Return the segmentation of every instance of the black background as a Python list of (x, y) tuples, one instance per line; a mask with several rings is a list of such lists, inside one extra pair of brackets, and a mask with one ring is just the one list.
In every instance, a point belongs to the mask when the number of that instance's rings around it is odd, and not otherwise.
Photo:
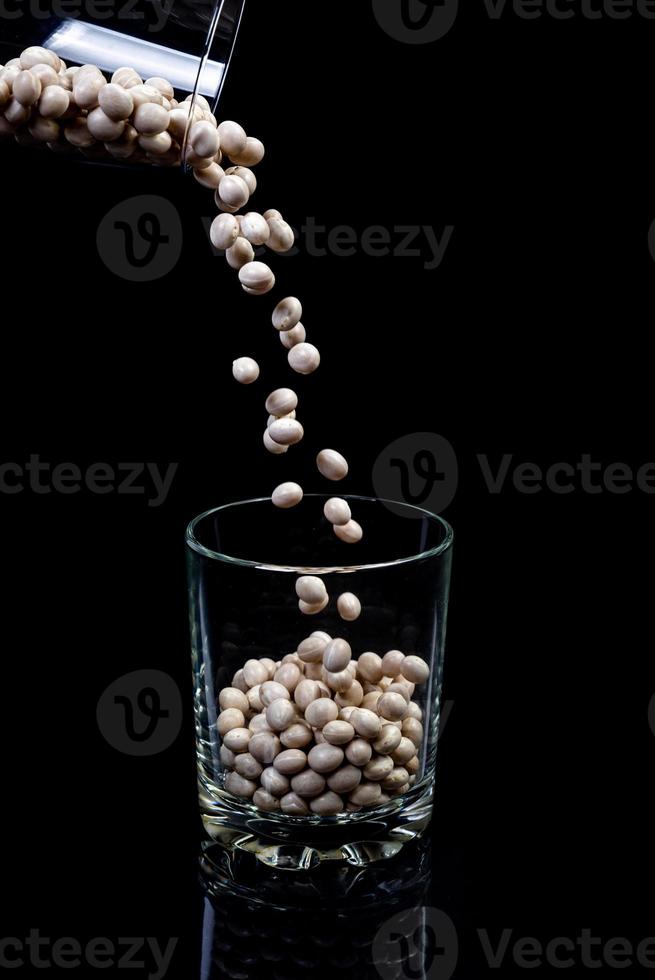
[[(429, 272), (416, 257), (323, 256), (272, 259), (281, 290), (302, 296), (308, 336), (323, 352), (321, 371), (309, 380), (292, 377), (268, 320), (270, 301), (243, 296), (234, 273), (211, 251), (200, 217), (212, 215), (211, 194), (177, 172), (137, 173), (56, 159), (11, 145), (1, 146), (3, 175), (4, 416), (3, 461), (25, 463), (32, 452), (51, 463), (178, 462), (171, 492), (162, 507), (149, 507), (144, 496), (20, 492), (0, 497), (5, 561), (3, 725), (4, 935), (24, 936), (33, 927), (50, 936), (180, 936), (171, 976), (196, 976), (200, 945), (196, 810), (183, 544), (185, 522), (207, 507), (243, 496), (266, 494), (282, 479), (299, 478), (307, 490), (323, 489), (310, 461), (323, 444), (343, 448), (351, 460), (348, 491), (370, 493), (373, 461), (391, 440), (416, 431), (437, 431), (453, 444), (460, 466), (458, 491), (446, 513), (456, 538), (444, 697), (454, 703), (440, 747), (429, 903), (450, 913), (461, 937), (459, 976), (488, 976), (474, 929), (511, 927), (518, 936), (576, 936), (584, 929), (637, 942), (652, 933), (652, 902), (641, 902), (653, 871), (651, 780), (655, 739), (647, 720), (652, 693), (652, 496), (644, 493), (519, 493), (508, 483), (498, 495), (486, 489), (475, 455), (547, 465), (591, 454), (596, 462), (638, 465), (654, 460), (650, 338), (652, 184), (651, 69), (655, 24), (641, 17), (527, 21), (508, 10), (495, 22), (479, 3), (466, 6), (449, 34), (432, 45), (404, 45), (382, 31), (368, 3), (250, 2), (220, 114), (239, 120), (268, 146), (254, 208), (278, 207), (296, 227), (310, 215), (326, 226), (455, 226), (443, 263)], [(170, 750), (147, 760), (122, 756), (103, 740), (95, 721), (96, 702), (110, 681), (141, 666), (170, 672), (186, 697), (183, 731)], [(149, 192), (169, 198), (181, 214), (183, 255), (169, 276), (151, 283), (128, 283), (103, 265), (96, 248), (97, 229), (107, 211), (126, 198)], [(294, 381), (303, 398), (306, 444), (285, 459), (269, 458), (261, 447), (264, 390)], [(245, 352), (261, 361), (263, 380), (243, 389), (230, 378), (230, 361)]]

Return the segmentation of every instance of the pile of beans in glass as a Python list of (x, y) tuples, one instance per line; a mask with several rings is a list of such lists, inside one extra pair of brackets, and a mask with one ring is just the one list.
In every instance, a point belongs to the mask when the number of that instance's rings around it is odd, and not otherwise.
[[(367, 651), (354, 660), (349, 642), (316, 630), (280, 661), (250, 659), (219, 694), (218, 730), (227, 792), (251, 801), (261, 809), (296, 816), (333, 814), (381, 805), (410, 790), (420, 769), (419, 752), (423, 738), (422, 711), (413, 698), (415, 687), (429, 679), (429, 667), (421, 658), (392, 649), (382, 657)], [(265, 147), (234, 121), (218, 122), (202, 95), (178, 101), (172, 85), (162, 77), (142, 79), (132, 67), (117, 68), (109, 81), (95, 64), (71, 68), (51, 50), (33, 46), (0, 68), (0, 136), (12, 136), (21, 144), (45, 144), (55, 152), (79, 152), (92, 159), (106, 158), (171, 167), (190, 164), (197, 182), (213, 191), (219, 214), (211, 225), (210, 240), (237, 272), (244, 293), (257, 296), (271, 292), (276, 279), (268, 264), (255, 260), (255, 247), (263, 246), (282, 254), (294, 245), (294, 232), (278, 210), (242, 213), (258, 186), (253, 168), (264, 158)], [(289, 367), (299, 375), (310, 375), (321, 365), (319, 349), (307, 341), (300, 300), (290, 295), (276, 304), (271, 320), (286, 351)], [(264, 401), (268, 419), (262, 442), (270, 453), (281, 456), (303, 439), (304, 429), (297, 417), (298, 397), (291, 388), (274, 389)], [(356, 545), (364, 535), (346, 500), (333, 496), (324, 504), (324, 515), (340, 542)], [(316, 575), (300, 575), (294, 583), (300, 614), (319, 615), (330, 603), (325, 583)], [(326, 480), (338, 483), (348, 475), (348, 461), (337, 450), (323, 449), (316, 458), (317, 469)], [(271, 493), (272, 505), (287, 510), (301, 503), (304, 490), (295, 482), (283, 482)], [(242, 385), (255, 383), (261, 371), (253, 358), (243, 355), (233, 362), (232, 375)], [(363, 611), (359, 598), (345, 592), (336, 599), (337, 614), (346, 622), (356, 621)]]
[(416, 685), (428, 680), (429, 666), (419, 657), (391, 650), (382, 657), (367, 651), (354, 660), (349, 643), (317, 630), (299, 644), (297, 651), (276, 662), (270, 659), (250, 660), (233, 676), (232, 685), (221, 690), (219, 697), (218, 731), (222, 741), (220, 756), (226, 770), (225, 787), (231, 794), (248, 799), (264, 811), (279, 811), (292, 816), (318, 815), (325, 816), (381, 805), (411, 789), (420, 768), (418, 753), (423, 739), (422, 711), (412, 698)]

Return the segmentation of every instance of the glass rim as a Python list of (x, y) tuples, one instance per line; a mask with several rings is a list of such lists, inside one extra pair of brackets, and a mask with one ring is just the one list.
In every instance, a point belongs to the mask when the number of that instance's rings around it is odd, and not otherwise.
[[(395, 507), (404, 507), (440, 524), (445, 533), (443, 541), (431, 548), (409, 556), (382, 562), (358, 564), (344, 564), (329, 566), (314, 566), (284, 565), (245, 559), (215, 551), (202, 544), (196, 536), (196, 529), (199, 523), (209, 516), (235, 508), (262, 503), (271, 503), (271, 497), (261, 497), (239, 500), (208, 509), (191, 520), (187, 526), (185, 533), (185, 544), (193, 551), (207, 558), (240, 567), (279, 572), (324, 574), (334, 572), (348, 573), (395, 567), (442, 555), (451, 548), (454, 538), (454, 531), (451, 525), (441, 516), (414, 505), (382, 498), (351, 494), (343, 494), (340, 499), (369, 503), (378, 503)], [(320, 493), (304, 494), (303, 499), (330, 499), (334, 494)]]

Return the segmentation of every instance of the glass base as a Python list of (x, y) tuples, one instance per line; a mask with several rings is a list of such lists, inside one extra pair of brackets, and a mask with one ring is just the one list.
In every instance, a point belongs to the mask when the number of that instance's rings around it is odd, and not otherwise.
[(360, 867), (396, 857), (404, 846), (421, 837), (429, 826), (434, 800), (434, 782), (430, 780), (416, 785), (411, 791), (381, 807), (329, 817), (290, 817), (285, 815), (265, 813), (245, 801), (238, 801), (201, 775), (200, 786), (200, 808), (204, 827), (211, 840), (232, 855), (238, 852), (249, 854), (264, 865), (286, 871), (308, 871), (326, 862), (337, 862)]
[(251, 917), (253, 906), (262, 907), (267, 916), (276, 910), (301, 910), (305, 918), (311, 909), (325, 923), (325, 917), (348, 919), (350, 911), (356, 910), (360, 923), (365, 909), (376, 919), (383, 919), (403, 900), (420, 904), (420, 896), (427, 890), (431, 868), (431, 851), (429, 834), (422, 838), (407, 842), (394, 857), (362, 867), (336, 862), (324, 863), (301, 874), (289, 874), (285, 868), (262, 865), (254, 854), (237, 848), (230, 850), (215, 842), (204, 842), (200, 857), (200, 883), (209, 899), (219, 899), (221, 909), (229, 901), (230, 916), (234, 917), (238, 902), (243, 903), (244, 915)]

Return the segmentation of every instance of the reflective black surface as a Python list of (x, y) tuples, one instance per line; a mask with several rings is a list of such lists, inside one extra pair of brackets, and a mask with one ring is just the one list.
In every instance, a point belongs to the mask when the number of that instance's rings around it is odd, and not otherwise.
[[(199, 846), (183, 537), (187, 520), (208, 507), (266, 492), (287, 478), (320, 492), (313, 453), (334, 444), (354, 462), (346, 492), (372, 493), (374, 462), (392, 441), (417, 432), (438, 432), (453, 445), (459, 464), (457, 490), (444, 515), (457, 530), (443, 696), (453, 706), (441, 741), (428, 890), (410, 900), (447, 914), (459, 936), (455, 980), (526, 975), (516, 943), (534, 937), (544, 948), (558, 936), (574, 942), (572, 974), (589, 975), (581, 933), (638, 944), (652, 933), (652, 833), (653, 713), (652, 602), (653, 494), (609, 491), (602, 481), (608, 467), (621, 462), (635, 472), (654, 458), (649, 334), (654, 266), (647, 233), (655, 217), (651, 156), (652, 24), (634, 12), (628, 19), (523, 19), (508, 5), (496, 20), (479, 5), (462, 7), (450, 32), (435, 44), (403, 45), (382, 30), (369, 3), (250, 3), (223, 110), (269, 146), (253, 208), (279, 207), (303, 231), (303, 255), (275, 260), (280, 290), (303, 293), (306, 324), (324, 355), (315, 378), (291, 378), (269, 320), (269, 300), (247, 297), (208, 246), (202, 219), (214, 217), (211, 195), (180, 174), (124, 174), (2, 145), (3, 418), (0, 523), (4, 567), (2, 688), (3, 936), (26, 941), (32, 928), (48, 939), (154, 937), (162, 948), (176, 938), (168, 977), (200, 977), (204, 894), (198, 880)], [(146, 193), (169, 199), (178, 214), (184, 248), (169, 276), (149, 282), (129, 282), (106, 266), (95, 245), (99, 226), (111, 207)], [(137, 669), (164, 670), (183, 695), (177, 738), (159, 753), (139, 757), (118, 751), (97, 725), (97, 705), (109, 684)], [(279, 461), (261, 451), (265, 390), (294, 381), (308, 431), (303, 448)], [(363, 254), (363, 231), (383, 224), (395, 249), (410, 227), (455, 230), (436, 270), (424, 233), (417, 233), (418, 256)], [(242, 899), (216, 898), (220, 942), (261, 962), (267, 935), (232, 935), (228, 922), (242, 920)], [(258, 358), (264, 372), (257, 390), (234, 386), (228, 364), (243, 353)], [(371, 939), (375, 909), (367, 905), (345, 916), (347, 935)], [(147, 463), (177, 464), (169, 491), (158, 505)], [(357, 254), (341, 254), (315, 226), (352, 228)], [(315, 950), (309, 932), (296, 947), (320, 960), (304, 974), (352, 969)], [(561, 462), (573, 467), (573, 492), (549, 490), (545, 473)], [(67, 462), (80, 469), (79, 490), (54, 489), (54, 468)], [(275, 913), (276, 940), (304, 929), (302, 912)], [(89, 468), (110, 467), (101, 493), (90, 488)], [(586, 455), (594, 466), (591, 491), (576, 468)], [(546, 963), (533, 974), (550, 977), (559, 969)], [(501, 956), (499, 968), (489, 967), (485, 951)], [(47, 469), (27, 470), (34, 455)]]

